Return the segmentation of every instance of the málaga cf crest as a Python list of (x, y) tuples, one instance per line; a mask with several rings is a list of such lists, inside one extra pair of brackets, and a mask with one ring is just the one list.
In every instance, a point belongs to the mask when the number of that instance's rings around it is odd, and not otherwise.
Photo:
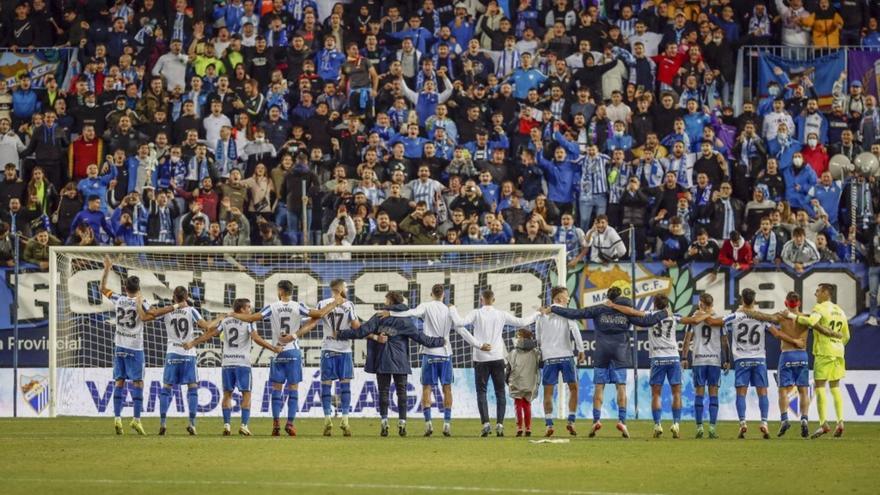
[(22, 395), (25, 400), (38, 415), (49, 405), (49, 389), (48, 378), (40, 375), (28, 376), (23, 375), (22, 380), (21, 389)]

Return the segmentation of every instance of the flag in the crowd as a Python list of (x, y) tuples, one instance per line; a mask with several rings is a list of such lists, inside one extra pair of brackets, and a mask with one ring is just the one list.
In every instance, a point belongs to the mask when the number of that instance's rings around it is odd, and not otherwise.
[(862, 82), (864, 94), (868, 94), (878, 96), (878, 84), (877, 79), (880, 75), (880, 51), (858, 50), (853, 50), (848, 55), (848, 82), (852, 82), (858, 80)]
[[(772, 55), (768, 53), (761, 53), (758, 65), (758, 87), (762, 98), (768, 96), (767, 89), (770, 82), (775, 81), (784, 86), (803, 75), (809, 77), (819, 98), (819, 105), (823, 107), (830, 107), (832, 100), (832, 91), (834, 83), (846, 68), (846, 55), (842, 49), (832, 54), (821, 57), (801, 60), (788, 59)], [(783, 70), (784, 76), (775, 74), (774, 69), (778, 67)]]

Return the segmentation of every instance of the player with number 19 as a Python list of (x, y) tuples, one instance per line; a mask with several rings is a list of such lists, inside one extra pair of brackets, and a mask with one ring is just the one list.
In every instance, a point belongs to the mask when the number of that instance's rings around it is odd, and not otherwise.
[[(215, 326), (210, 327), (203, 335), (193, 341), (191, 345), (195, 346), (207, 341), (219, 334), (223, 343), (222, 365), (222, 383), (223, 389), (222, 410), (224, 425), (223, 436), (231, 436), (231, 413), (233, 392), (237, 388), (241, 394), (241, 425), (238, 433), (243, 436), (252, 436), (248, 426), (250, 416), (251, 396), (251, 348), (254, 343), (276, 354), (281, 352), (282, 348), (271, 344), (261, 337), (251, 322), (247, 322), (231, 316), (227, 316)], [(233, 301), (234, 314), (250, 314), (251, 304), (248, 299), (240, 298)]]
[(744, 289), (741, 293), (741, 307), (723, 319), (726, 332), (732, 335), (733, 341), (732, 352), (734, 361), (736, 396), (736, 408), (740, 423), (739, 439), (744, 439), (747, 431), (746, 414), (746, 396), (749, 386), (755, 387), (758, 396), (761, 419), (760, 429), (764, 439), (770, 439), (767, 421), (769, 413), (769, 399), (767, 395), (768, 377), (766, 359), (765, 338), (770, 324), (748, 316), (746, 312), (754, 309), (756, 295), (753, 289)]
[(113, 392), (114, 414), (114, 425), (117, 436), (124, 434), (121, 417), (122, 408), (125, 392), (125, 380), (133, 382), (131, 391), (134, 411), (133, 419), (128, 425), (140, 435), (146, 434), (140, 420), (143, 404), (143, 383), (145, 360), (143, 339), (144, 323), (170, 312), (173, 308), (151, 309), (149, 303), (144, 301), (140, 293), (140, 282), (137, 276), (126, 277), (124, 284), (125, 294), (118, 294), (109, 289), (107, 283), (112, 264), (109, 258), (105, 257), (100, 289), (102, 295), (113, 303), (116, 320), (114, 339), (113, 378), (116, 384)]
[(187, 402), (189, 413), (189, 422), (186, 430), (191, 435), (196, 435), (195, 421), (198, 404), (198, 383), (196, 361), (196, 352), (191, 342), (195, 338), (194, 334), (196, 326), (204, 331), (219, 322), (220, 318), (211, 322), (204, 320), (198, 310), (188, 305), (188, 293), (186, 287), (178, 286), (173, 291), (173, 303), (171, 311), (164, 316), (163, 321), (167, 336), (167, 350), (163, 375), (163, 386), (159, 393), (160, 407), (160, 424), (159, 435), (165, 435), (167, 412), (170, 406), (173, 387), (187, 384)]
[(654, 421), (653, 438), (659, 438), (663, 432), (661, 421), (662, 410), (661, 395), (664, 382), (668, 382), (673, 396), (672, 403), (673, 423), (671, 429), (673, 438), (680, 438), (682, 369), (679, 357), (679, 349), (676, 337), (676, 331), (679, 324), (699, 324), (709, 316), (705, 314), (688, 317), (682, 317), (669, 311), (669, 298), (661, 294), (654, 297), (653, 303), (655, 311), (649, 314), (626, 306), (619, 306), (610, 301), (605, 304), (624, 314), (638, 319), (631, 320), (633, 325), (648, 328), (651, 369), (649, 382), (652, 390), (652, 413)]
[(234, 314), (230, 316), (246, 322), (266, 321), (270, 323), (272, 342), (282, 347), (282, 351), (272, 359), (270, 366), (269, 380), (272, 386), (271, 397), (271, 407), (273, 419), (272, 436), (280, 436), (280, 414), (283, 407), (283, 390), (286, 382), (287, 388), (287, 409), (288, 413), (285, 431), (289, 436), (296, 436), (296, 429), (294, 425), (295, 416), (298, 409), (298, 387), (302, 379), (302, 354), (294, 334), (301, 329), (303, 318), (321, 319), (339, 303), (335, 301), (321, 311), (310, 309), (303, 303), (292, 300), (293, 284), (287, 280), (280, 280), (277, 285), (278, 300), (267, 305), (259, 312), (251, 314)]

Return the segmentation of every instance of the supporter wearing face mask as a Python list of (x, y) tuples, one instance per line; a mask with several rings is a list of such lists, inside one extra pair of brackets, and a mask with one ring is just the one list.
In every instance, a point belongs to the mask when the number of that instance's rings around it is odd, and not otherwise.
[(789, 203), (792, 209), (807, 209), (809, 206), (809, 199), (808, 192), (817, 183), (817, 177), (815, 171), (810, 166), (806, 166), (802, 153), (799, 151), (794, 153), (791, 163), (791, 167), (786, 168), (783, 173), (786, 189), (785, 198)]

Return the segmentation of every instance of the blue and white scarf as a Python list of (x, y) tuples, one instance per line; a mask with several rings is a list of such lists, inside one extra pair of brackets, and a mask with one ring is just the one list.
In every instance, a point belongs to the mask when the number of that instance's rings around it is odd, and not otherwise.
[(238, 158), (236, 141), (230, 137), (225, 144), (222, 139), (218, 140), (215, 150), (215, 165), (221, 178), (228, 178), (230, 171), (236, 167)]
[(778, 241), (776, 232), (771, 230), (767, 239), (760, 230), (754, 237), (753, 245), (757, 262), (771, 262), (775, 261), (777, 250), (777, 243)]

